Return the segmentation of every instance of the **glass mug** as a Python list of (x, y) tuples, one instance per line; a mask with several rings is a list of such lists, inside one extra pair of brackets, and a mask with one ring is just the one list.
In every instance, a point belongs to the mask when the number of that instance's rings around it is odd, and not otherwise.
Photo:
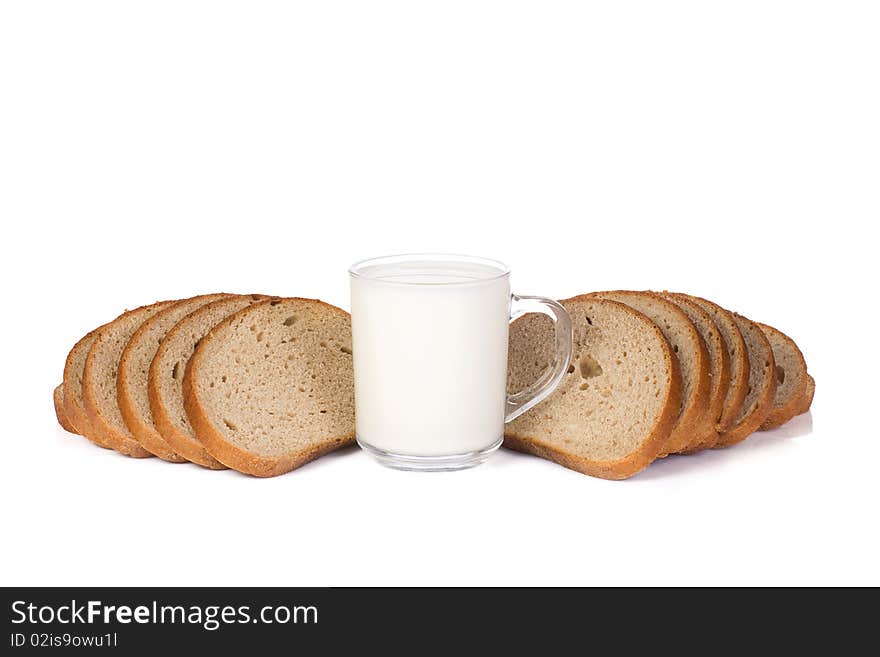
[[(361, 447), (386, 466), (407, 470), (455, 470), (475, 466), (485, 461), (503, 442), (503, 425), (531, 408), (554, 391), (569, 366), (572, 353), (571, 321), (563, 306), (548, 298), (510, 295), (509, 268), (496, 261), (476, 257), (439, 254), (411, 254), (370, 259), (356, 263), (349, 269), (350, 273), (357, 441)], [(507, 394), (508, 323), (530, 311), (546, 314), (555, 322), (556, 360), (534, 384), (512, 395)]]

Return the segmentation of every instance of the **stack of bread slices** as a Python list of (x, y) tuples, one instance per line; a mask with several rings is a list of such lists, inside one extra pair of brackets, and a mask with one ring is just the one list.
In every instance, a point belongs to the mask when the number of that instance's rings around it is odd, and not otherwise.
[[(608, 291), (583, 295), (562, 301), (572, 318), (574, 345), (572, 363), (558, 388), (546, 400), (505, 427), (505, 446), (546, 458), (583, 473), (610, 479), (624, 479), (642, 470), (658, 458), (736, 445), (758, 430), (777, 427), (810, 408), (815, 385), (798, 346), (781, 331), (728, 311), (704, 298), (669, 292)], [(511, 325), (508, 376), (508, 390), (520, 390), (553, 363), (553, 327), (544, 315), (527, 315)]]
[[(61, 384), (53, 392), (58, 423), (95, 444), (137, 458), (155, 456), (172, 463), (191, 462), (210, 469), (230, 468), (259, 477), (279, 475), (354, 441), (354, 390), (350, 318), (345, 311), (317, 300), (219, 293), (156, 303), (126, 312), (82, 337), (68, 353)], [(682, 294), (620, 291), (588, 294), (562, 301), (574, 320), (574, 357), (563, 382), (547, 399), (506, 426), (505, 446), (549, 459), (586, 474), (613, 479), (630, 477), (660, 457), (734, 445), (757, 430), (776, 427), (810, 408), (815, 384), (796, 343), (775, 328), (753, 322), (706, 300)], [(544, 315), (528, 315), (510, 325), (508, 389), (521, 390), (553, 365), (553, 327)]]
[(158, 457), (172, 463), (191, 462), (212, 469), (232, 468), (256, 476), (276, 476), (354, 440), (353, 372), (349, 313), (318, 300), (230, 294), (210, 294), (177, 301), (163, 301), (128, 311), (80, 339), (70, 351), (65, 364), (62, 384), (54, 390), (55, 409), (60, 423), (69, 431), (80, 434), (97, 445), (133, 457)]

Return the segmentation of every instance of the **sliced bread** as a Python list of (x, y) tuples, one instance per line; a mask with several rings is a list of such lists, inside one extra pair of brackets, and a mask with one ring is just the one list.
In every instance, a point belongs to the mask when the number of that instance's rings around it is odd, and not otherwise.
[(111, 449), (110, 445), (103, 440), (91, 427), (83, 402), (82, 382), (86, 357), (97, 335), (97, 329), (88, 333), (75, 344), (70, 351), (65, 362), (62, 385), (63, 389), (62, 399), (64, 407), (64, 411), (68, 421), (78, 433), (100, 447)]
[(778, 427), (797, 415), (806, 394), (808, 381), (806, 364), (802, 353), (794, 341), (775, 327), (757, 323), (770, 343), (775, 361), (776, 390), (772, 409), (768, 417), (759, 427), (763, 430)]
[[(749, 382), (749, 363), (748, 352), (744, 338), (732, 313), (712, 302), (702, 298), (688, 295), (676, 295), (686, 297), (699, 305), (711, 315), (720, 332), (730, 359), (730, 381), (722, 414), (716, 428), (719, 434), (725, 432), (733, 426), (740, 412), (748, 390)], [(707, 443), (706, 447), (714, 446)]]
[(211, 469), (225, 469), (224, 465), (212, 457), (195, 435), (184, 410), (182, 383), (186, 365), (197, 345), (213, 327), (232, 314), (267, 297), (257, 295), (232, 297), (214, 301), (197, 309), (179, 321), (164, 337), (150, 365), (148, 381), (148, 396), (153, 420), (157, 429), (162, 437), (174, 451), (190, 461)]
[(140, 458), (154, 456), (137, 442), (125, 424), (119, 407), (116, 382), (119, 363), (122, 353), (130, 338), (142, 323), (163, 309), (172, 305), (174, 301), (165, 301), (128, 311), (99, 329), (86, 357), (82, 380), (83, 401), (92, 432), (112, 448), (125, 455)]
[(354, 393), (350, 317), (345, 311), (317, 300), (290, 298), (270, 300), (251, 305), (230, 316), (215, 327), (199, 343), (187, 365), (183, 383), (184, 405), (195, 434), (213, 457), (228, 467), (255, 476), (275, 476), (292, 470), (330, 451), (354, 442)]
[(682, 400), (680, 413), (662, 455), (686, 451), (693, 443), (706, 437), (714, 423), (708, 407), (711, 383), (710, 374), (710, 361), (707, 348), (694, 325), (683, 311), (675, 304), (652, 292), (615, 291), (595, 293), (597, 297), (621, 302), (643, 314), (655, 323), (669, 343), (679, 362), (682, 380)]
[(719, 329), (709, 313), (694, 301), (684, 296), (667, 293), (662, 293), (663, 297), (677, 305), (689, 318), (699, 333), (707, 349), (710, 366), (710, 389), (707, 404), (707, 416), (710, 420), (704, 423), (704, 435), (696, 436), (686, 451), (694, 452), (716, 443), (718, 434), (716, 427), (722, 415), (730, 381), (730, 358)]
[(807, 383), (805, 392), (798, 406), (797, 413), (798, 415), (806, 413), (810, 410), (815, 391), (815, 380), (809, 373), (807, 376)]
[[(658, 327), (644, 315), (621, 303), (587, 295), (561, 301), (572, 317), (574, 346), (572, 365), (556, 390), (545, 400), (505, 426), (505, 446), (551, 460), (576, 471), (608, 479), (622, 479), (632, 476), (649, 465), (666, 445), (679, 413), (681, 398), (681, 376), (672, 350)], [(542, 315), (529, 314), (515, 321), (510, 327), (508, 390), (514, 392), (522, 389), (537, 379), (553, 361), (553, 328), (549, 319)]]
[(720, 435), (714, 447), (718, 448), (731, 446), (744, 440), (759, 428), (772, 411), (776, 387), (775, 365), (773, 352), (769, 342), (758, 325), (750, 320), (734, 312), (735, 319), (746, 344), (749, 361), (749, 382), (746, 396), (739, 414), (732, 427)]
[(59, 384), (53, 391), (53, 402), (57, 420), (61, 427), (67, 431), (74, 434), (78, 433), (68, 419), (64, 410), (63, 395), (63, 384)]
[(169, 462), (187, 462), (185, 458), (175, 453), (156, 428), (149, 405), (147, 386), (150, 365), (167, 331), (186, 315), (212, 301), (231, 296), (227, 294), (207, 294), (176, 302), (159, 311), (140, 325), (129, 340), (121, 355), (116, 382), (119, 407), (123, 419), (132, 436), (149, 452)]

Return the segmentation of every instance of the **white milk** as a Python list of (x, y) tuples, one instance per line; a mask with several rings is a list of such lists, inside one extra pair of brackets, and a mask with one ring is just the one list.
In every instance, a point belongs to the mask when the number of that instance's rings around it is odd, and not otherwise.
[(351, 298), (357, 434), (359, 442), (392, 454), (430, 456), (453, 455), (484, 450), (502, 438), (506, 403), (506, 382), (510, 288), (506, 270), (472, 262), (437, 262), (425, 261), (373, 265), (359, 269), (351, 279)]

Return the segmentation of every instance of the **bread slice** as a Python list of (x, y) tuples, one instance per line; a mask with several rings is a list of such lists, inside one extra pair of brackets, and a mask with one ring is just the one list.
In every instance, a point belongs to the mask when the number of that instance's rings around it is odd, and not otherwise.
[(776, 387), (775, 364), (772, 348), (760, 327), (750, 320), (738, 314), (733, 314), (746, 343), (749, 361), (749, 382), (746, 396), (739, 414), (731, 428), (720, 435), (715, 447), (727, 447), (742, 441), (758, 429), (772, 411)]
[[(665, 446), (679, 414), (682, 384), (677, 360), (659, 328), (645, 316), (622, 303), (586, 295), (562, 301), (572, 318), (574, 345), (572, 365), (558, 387), (547, 399), (506, 425), (504, 446), (539, 456), (585, 474), (610, 479), (625, 479), (647, 467)], [(542, 315), (529, 314), (515, 321), (510, 327), (508, 390), (514, 392), (522, 389), (537, 379), (554, 359), (553, 327), (549, 319)]]
[(71, 433), (75, 434), (78, 433), (68, 419), (64, 410), (63, 397), (63, 384), (59, 384), (53, 391), (53, 402), (57, 420), (63, 429)]
[[(742, 408), (748, 390), (749, 380), (749, 363), (748, 352), (744, 338), (732, 313), (712, 302), (702, 298), (689, 295), (679, 295), (687, 298), (698, 304), (711, 315), (721, 334), (730, 358), (730, 381), (723, 411), (716, 428), (719, 435), (733, 426)], [(706, 442), (705, 447), (714, 446)]]
[(810, 410), (815, 391), (815, 380), (809, 373), (807, 376), (807, 383), (805, 392), (798, 406), (797, 413), (798, 415), (806, 413)]
[(213, 327), (232, 314), (254, 303), (269, 298), (261, 295), (249, 295), (226, 298), (212, 302), (197, 309), (182, 319), (169, 330), (159, 347), (150, 365), (148, 381), (148, 396), (153, 420), (157, 429), (162, 437), (174, 451), (190, 461), (211, 469), (226, 469), (224, 465), (210, 455), (195, 435), (184, 410), (182, 383), (186, 365), (198, 344)]
[(290, 298), (264, 301), (240, 310), (214, 327), (200, 343), (187, 364), (183, 382), (184, 406), (196, 435), (212, 456), (225, 465), (241, 472), (261, 477), (274, 476), (290, 471), (324, 454), (354, 441), (354, 395), (350, 316), (345, 311), (317, 300)]
[(63, 389), (62, 400), (64, 407), (64, 411), (68, 421), (78, 433), (100, 447), (110, 449), (110, 445), (105, 442), (92, 428), (83, 403), (82, 382), (86, 357), (97, 335), (97, 330), (93, 330), (80, 339), (71, 349), (65, 362), (62, 385)]
[(150, 365), (167, 331), (189, 313), (208, 303), (232, 295), (224, 294), (207, 294), (176, 302), (159, 311), (140, 325), (126, 345), (121, 355), (116, 382), (119, 407), (124, 422), (131, 434), (144, 449), (169, 462), (187, 462), (185, 458), (175, 453), (156, 428), (149, 405), (147, 382)]
[(730, 383), (730, 357), (720, 332), (711, 315), (698, 304), (685, 296), (666, 293), (661, 293), (663, 297), (677, 305), (688, 317), (697, 329), (707, 349), (710, 366), (710, 389), (707, 404), (707, 420), (704, 424), (704, 433), (701, 437), (697, 434), (687, 450), (690, 454), (716, 442), (718, 435), (716, 427), (721, 418)]
[(119, 408), (116, 382), (119, 363), (123, 350), (133, 334), (142, 323), (163, 309), (172, 305), (174, 301), (165, 301), (128, 311), (99, 329), (86, 357), (82, 381), (83, 401), (92, 432), (112, 448), (125, 455), (140, 458), (154, 456), (136, 441), (125, 424)]
[(757, 323), (770, 343), (775, 361), (776, 391), (772, 409), (768, 417), (759, 427), (763, 430), (770, 429), (780, 426), (798, 414), (798, 410), (802, 404), (807, 391), (808, 378), (806, 364), (802, 353), (794, 341), (775, 327)]
[(676, 305), (654, 293), (629, 291), (597, 292), (597, 297), (621, 302), (642, 313), (656, 324), (669, 343), (679, 361), (682, 380), (682, 400), (680, 413), (662, 455), (684, 451), (695, 441), (704, 439), (710, 430), (713, 423), (708, 407), (710, 392), (710, 362), (707, 348), (695, 327), (686, 314)]

